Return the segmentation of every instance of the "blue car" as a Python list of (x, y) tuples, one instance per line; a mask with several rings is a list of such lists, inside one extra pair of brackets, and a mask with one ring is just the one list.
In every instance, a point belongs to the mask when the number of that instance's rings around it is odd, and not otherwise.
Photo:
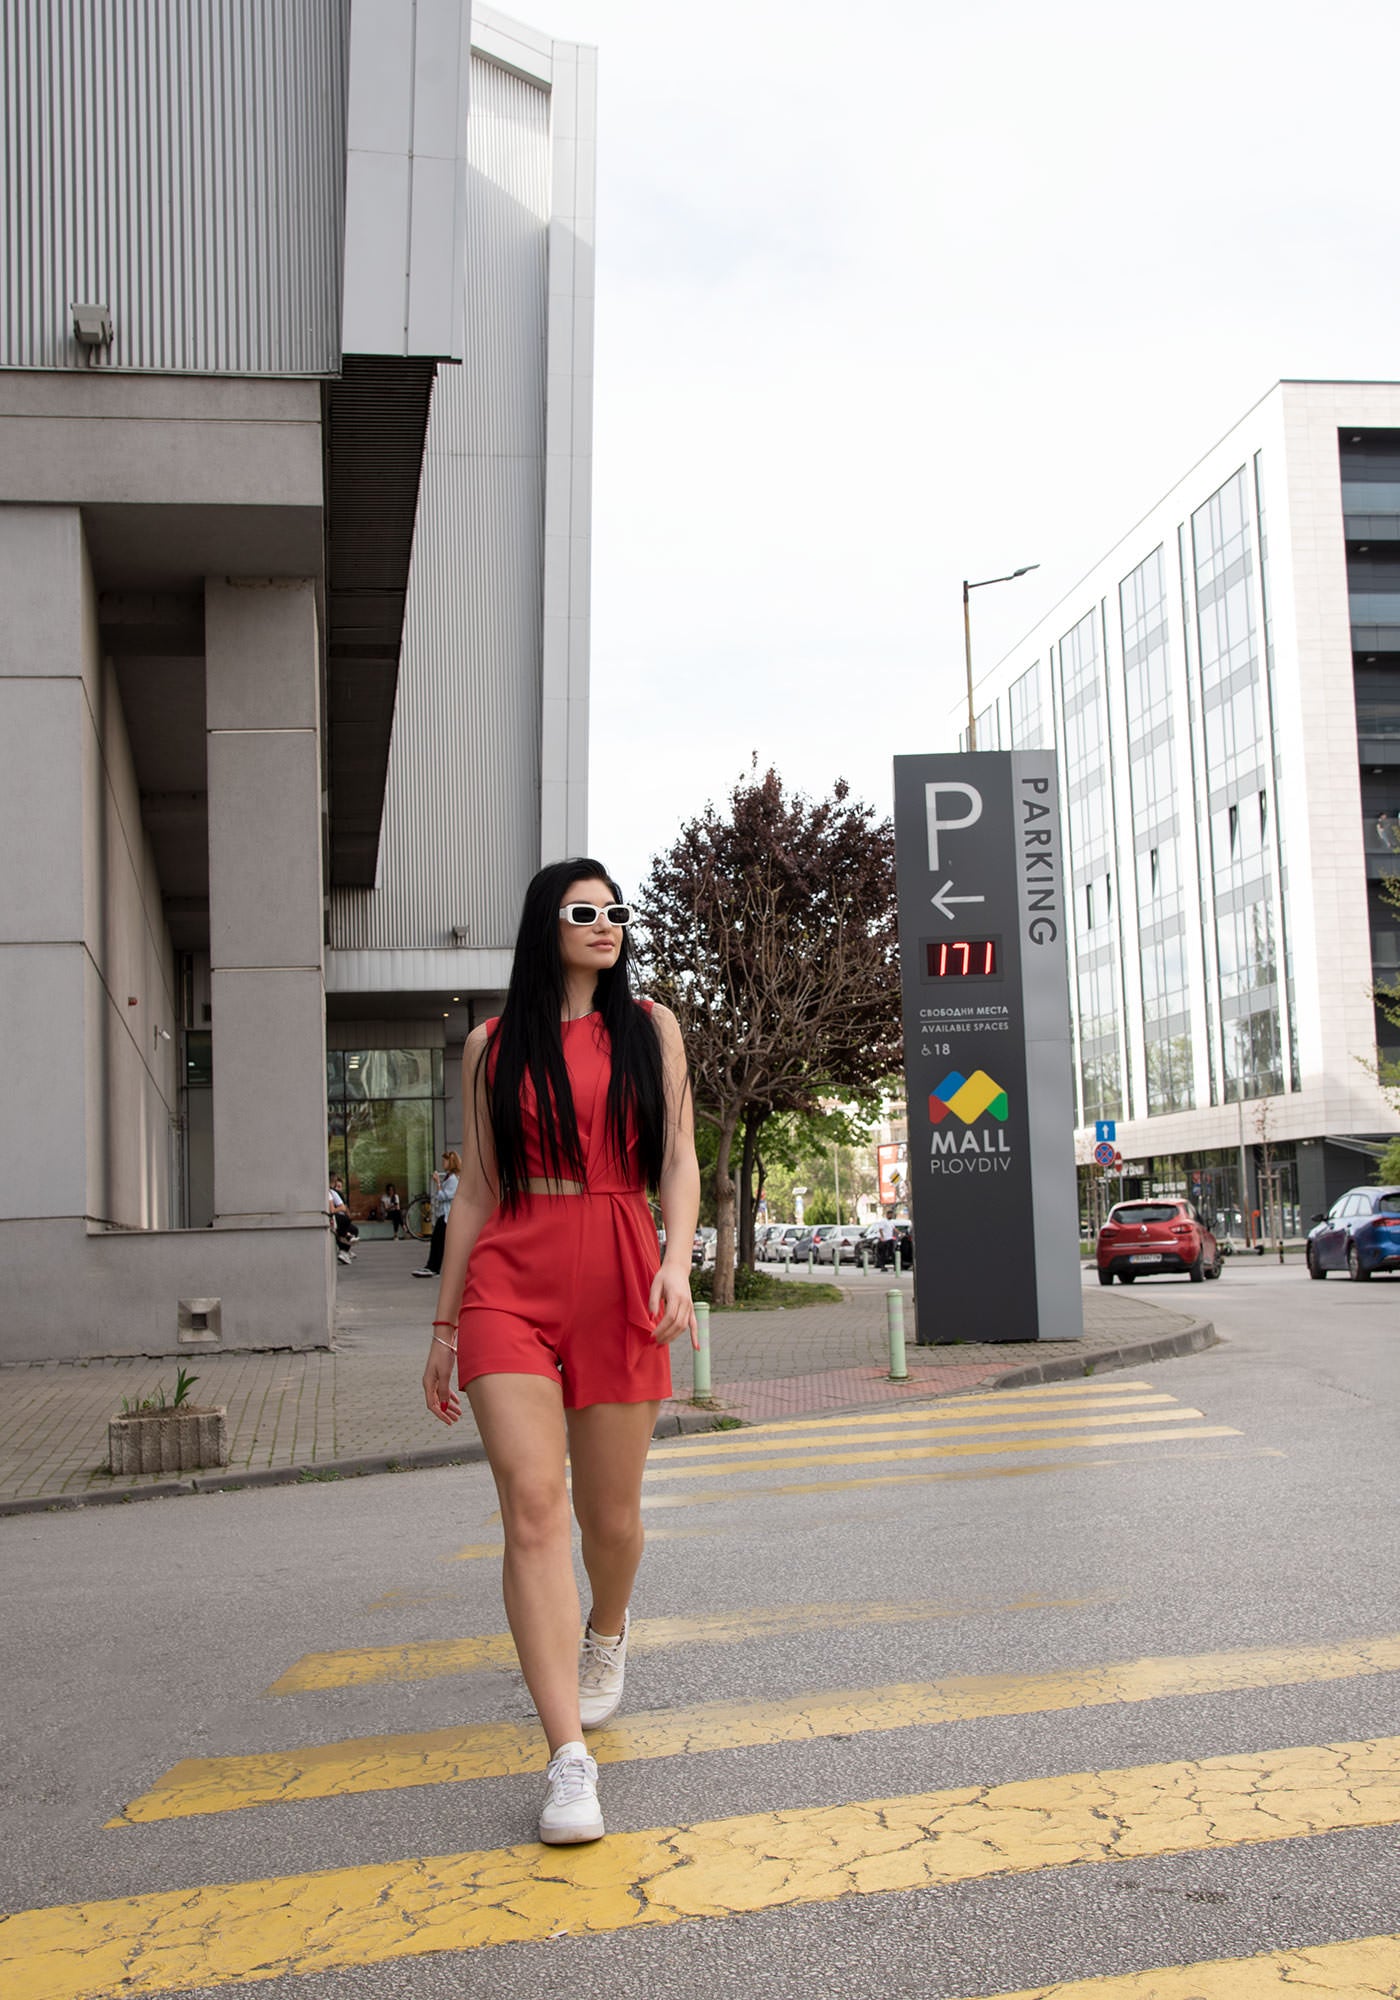
[(1329, 1271), (1345, 1269), (1354, 1281), (1368, 1280), (1375, 1272), (1400, 1270), (1400, 1187), (1360, 1187), (1342, 1195), (1325, 1218), (1319, 1218), (1306, 1239), (1307, 1272), (1312, 1279), (1323, 1280)]

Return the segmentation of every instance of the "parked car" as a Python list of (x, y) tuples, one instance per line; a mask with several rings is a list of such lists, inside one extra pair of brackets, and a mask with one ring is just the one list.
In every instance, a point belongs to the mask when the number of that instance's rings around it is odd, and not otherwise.
[(1368, 1280), (1375, 1272), (1400, 1270), (1400, 1187), (1360, 1187), (1340, 1197), (1326, 1217), (1318, 1217), (1307, 1238), (1305, 1253), (1309, 1278), (1324, 1280), (1329, 1270), (1346, 1270), (1353, 1281)]
[(1096, 1253), (1099, 1284), (1110, 1285), (1116, 1275), (1122, 1284), (1131, 1284), (1137, 1277), (1184, 1272), (1192, 1282), (1220, 1278), (1223, 1257), (1217, 1241), (1190, 1200), (1160, 1198), (1122, 1202), (1114, 1206), (1098, 1235)]
[(814, 1256), (816, 1262), (837, 1265), (842, 1261), (856, 1262), (864, 1232), (861, 1227), (852, 1225), (823, 1226), (814, 1235)]
[(795, 1224), (774, 1226), (761, 1255), (763, 1260), (771, 1262), (785, 1261), (790, 1258), (792, 1245), (803, 1232), (800, 1226)]

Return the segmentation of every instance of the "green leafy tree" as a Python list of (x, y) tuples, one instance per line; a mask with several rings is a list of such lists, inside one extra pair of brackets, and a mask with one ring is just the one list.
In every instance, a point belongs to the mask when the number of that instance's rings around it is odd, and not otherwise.
[(699, 1117), (717, 1131), (713, 1183), (717, 1240), (715, 1303), (731, 1304), (736, 1242), (735, 1141), (742, 1146), (741, 1174), (751, 1175), (765, 1123), (779, 1112), (811, 1113), (832, 1096), (865, 1096), (900, 1066), (901, 1044), (893, 828), (838, 780), (828, 798), (816, 801), (787, 791), (773, 769), (736, 785), (723, 813), (712, 806), (684, 827), (670, 850), (655, 859), (640, 901), (647, 917), (647, 988), (674, 1008), (686, 1039)]

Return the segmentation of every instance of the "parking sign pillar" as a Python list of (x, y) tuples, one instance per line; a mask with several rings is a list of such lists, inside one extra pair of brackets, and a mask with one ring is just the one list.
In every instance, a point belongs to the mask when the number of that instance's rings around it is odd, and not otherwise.
[[(895, 820), (908, 1122), (908, 1178), (919, 1285), (915, 1309), (917, 1341), (1066, 1339), (1083, 1336), (1066, 944), (1064, 855), (1054, 754), (1041, 751), (895, 757)], [(995, 1251), (1009, 1241), (1027, 1253), (1010, 1258)]]

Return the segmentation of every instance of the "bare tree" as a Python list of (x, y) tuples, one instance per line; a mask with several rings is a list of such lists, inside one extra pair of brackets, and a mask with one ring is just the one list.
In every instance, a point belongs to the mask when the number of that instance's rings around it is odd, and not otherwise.
[(734, 1140), (746, 1120), (756, 1149), (763, 1121), (775, 1111), (813, 1111), (824, 1094), (863, 1094), (898, 1068), (902, 1056), (892, 823), (851, 798), (844, 780), (821, 802), (786, 792), (772, 769), (734, 788), (724, 816), (713, 807), (685, 826), (670, 851), (655, 860), (641, 899), (646, 918), (649, 989), (675, 1009), (686, 1037), (699, 1115), (715, 1125), (718, 1141), (714, 1175), (717, 1228), (714, 1303), (732, 1303), (735, 1236)]

